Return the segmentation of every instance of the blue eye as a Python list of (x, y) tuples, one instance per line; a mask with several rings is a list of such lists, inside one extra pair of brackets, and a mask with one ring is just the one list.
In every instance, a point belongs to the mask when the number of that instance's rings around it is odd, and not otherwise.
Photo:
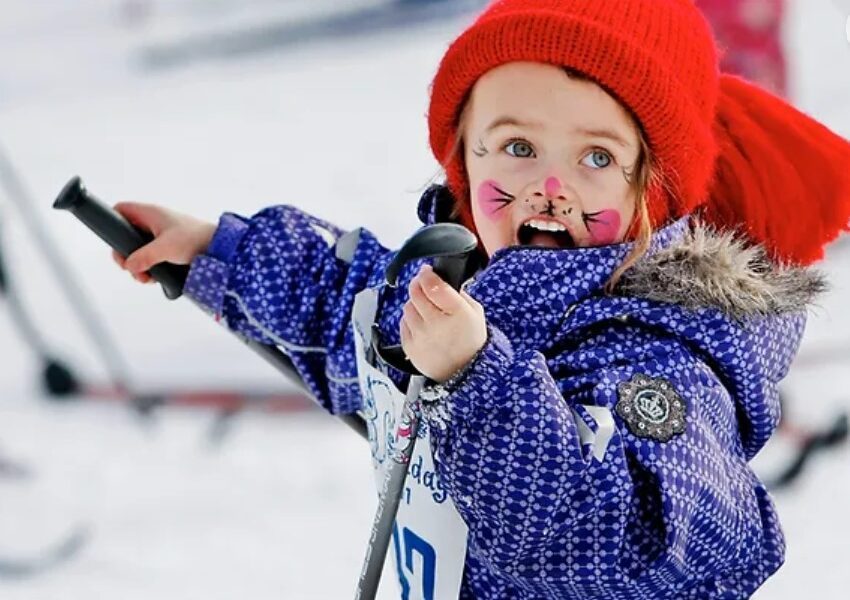
[(507, 143), (504, 147), (505, 152), (512, 156), (520, 158), (530, 158), (535, 156), (534, 150), (528, 142), (521, 140), (515, 140)]
[(607, 151), (601, 150), (594, 150), (584, 157), (582, 164), (594, 169), (603, 169), (609, 166), (613, 162), (613, 158)]

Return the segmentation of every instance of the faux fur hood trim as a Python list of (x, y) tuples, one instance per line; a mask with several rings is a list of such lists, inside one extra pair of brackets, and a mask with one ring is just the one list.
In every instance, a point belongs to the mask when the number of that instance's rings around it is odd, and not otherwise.
[(678, 304), (688, 309), (715, 308), (738, 320), (750, 317), (767, 316), (803, 311), (812, 304), (816, 297), (828, 289), (825, 276), (816, 269), (777, 264), (769, 258), (763, 247), (750, 244), (732, 232), (720, 232), (703, 223), (695, 222), (681, 241), (645, 257), (625, 273), (618, 288), (619, 294), (641, 297), (656, 301)]

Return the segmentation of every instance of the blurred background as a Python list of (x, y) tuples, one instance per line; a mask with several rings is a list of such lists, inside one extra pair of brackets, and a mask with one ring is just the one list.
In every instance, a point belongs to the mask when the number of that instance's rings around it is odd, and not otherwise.
[[(155, 202), (214, 221), (226, 209), (248, 215), (271, 203), (291, 203), (347, 228), (363, 225), (394, 247), (416, 228), (415, 207), (420, 193), (440, 173), (428, 150), (425, 117), (428, 87), (445, 47), (485, 2), (481, 0), (0, 0), (0, 452), (0, 598), (15, 600), (67, 598), (346, 598), (354, 591), (376, 502), (367, 449), (347, 428), (304, 402), (288, 382), (188, 302), (168, 302), (156, 286), (141, 286), (113, 265), (108, 248), (69, 215), (51, 210), (52, 201), (71, 175), (81, 175), (90, 190), (109, 204), (122, 200)], [(756, 596), (760, 598), (846, 598), (850, 587), (850, 516), (850, 448), (842, 441), (850, 397), (850, 244), (844, 238), (832, 245), (824, 265), (834, 286), (812, 317), (801, 352), (784, 387), (786, 417), (781, 431), (754, 463), (759, 475), (772, 482), (788, 540), (787, 564)], [(726, 48), (725, 64), (769, 86), (846, 137), (850, 134), (850, 0), (701, 0)], [(391, 577), (386, 577), (382, 598), (398, 597)]]

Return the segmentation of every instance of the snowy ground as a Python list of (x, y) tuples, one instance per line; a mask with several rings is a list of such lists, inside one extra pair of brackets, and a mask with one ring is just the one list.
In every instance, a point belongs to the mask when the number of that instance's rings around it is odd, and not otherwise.
[[(461, 17), (416, 29), (158, 70), (141, 67), (144, 50), (190, 31), (221, 28), (238, 5), (233, 21), (244, 24), (264, 14), (302, 13), (304, 3), (282, 0), (154, 3), (150, 20), (129, 21), (116, 2), (76, 0), (73, 4), (0, 0), (0, 147), (16, 165), (51, 236), (61, 245), (67, 269), (82, 285), (119, 344), (136, 386), (287, 388), (279, 376), (186, 302), (168, 303), (156, 288), (141, 288), (113, 267), (105, 247), (69, 217), (48, 208), (69, 176), (80, 173), (94, 193), (110, 202), (126, 199), (160, 202), (213, 220), (225, 208), (247, 214), (269, 203), (291, 202), (347, 227), (365, 224), (390, 244), (397, 244), (415, 227), (414, 206), (420, 191), (438, 171), (428, 152), (424, 117), (428, 84), (445, 45), (464, 23)], [(21, 342), (5, 311), (0, 310), (0, 457), (15, 459), (32, 469), (28, 476), (0, 479), (0, 557), (34, 554), (78, 522), (91, 527), (91, 542), (75, 561), (39, 578), (0, 582), (0, 598), (15, 600), (74, 598), (345, 598), (353, 591), (375, 502), (366, 450), (343, 426), (318, 413), (292, 416), (243, 415), (222, 446), (209, 444), (210, 413), (180, 409), (162, 410), (153, 422), (143, 423), (121, 407), (91, 403), (56, 406), (42, 397), (36, 385), (38, 364)], [(796, 488), (777, 497), (789, 541), (787, 566), (757, 594), (759, 598), (845, 598), (850, 587), (850, 520), (846, 508), (850, 490), (850, 446), (817, 461)], [(792, 416), (804, 423), (824, 423), (838, 407), (850, 408), (850, 244), (836, 245), (826, 265), (835, 287), (812, 320), (798, 364), (788, 381)], [(840, 3), (795, 0), (788, 29), (798, 105), (850, 136), (850, 55)], [(52, 345), (85, 376), (103, 382), (106, 373), (5, 189), (0, 192), (0, 222), (4, 254), (21, 293)], [(756, 468), (768, 475), (784, 449), (779, 441), (758, 458)]]

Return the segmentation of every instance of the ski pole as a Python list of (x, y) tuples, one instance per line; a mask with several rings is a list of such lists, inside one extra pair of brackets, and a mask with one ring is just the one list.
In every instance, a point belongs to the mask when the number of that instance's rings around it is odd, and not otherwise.
[[(116, 211), (89, 193), (82, 183), (79, 177), (73, 177), (61, 191), (53, 205), (57, 209), (69, 211), (110, 246), (125, 257), (151, 240), (152, 236), (148, 233), (136, 228)], [(239, 339), (276, 369), (306, 392), (310, 393), (289, 357), (276, 346), (264, 344), (239, 335)], [(168, 263), (160, 263), (149, 270), (150, 275), (161, 285), (167, 298), (173, 300), (181, 297), (188, 272), (188, 266)], [(357, 432), (364, 439), (368, 437), (365, 421), (359, 414), (337, 415), (344, 422)]]
[(42, 367), (42, 382), (47, 392), (56, 397), (66, 397), (79, 391), (80, 385), (79, 380), (68, 366), (58, 359), (52, 356), (47, 343), (36, 326), (26, 309), (24, 302), (19, 297), (5, 266), (2, 244), (2, 235), (0, 235), (0, 295), (6, 299), (13, 322), (25, 342), (40, 360)]
[[(61, 256), (38, 217), (30, 194), (28, 194), (15, 168), (4, 151), (0, 147), (0, 181), (7, 189), (9, 198), (17, 207), (45, 256), (57, 280), (100, 354), (114, 385), (118, 389), (129, 393), (132, 387), (127, 366), (111, 337), (82, 291), (72, 277)], [(54, 382), (59, 393), (72, 391), (64, 383), (74, 378), (66, 367), (57, 361), (48, 358), (45, 372), (45, 380), (49, 390), (53, 392)]]
[[(375, 331), (373, 337), (373, 344), (378, 355), (387, 363), (411, 374), (396, 434), (397, 447), (391, 456), (383, 482), (355, 597), (356, 600), (373, 600), (377, 593), (393, 529), (415, 445), (421, 420), (421, 406), (419, 395), (427, 379), (406, 359), (400, 346), (381, 348)], [(385, 274), (388, 285), (395, 287), (402, 267), (410, 260), (434, 256), (434, 271), (455, 289), (459, 289), (467, 277), (472, 263), (470, 259), (477, 246), (477, 240), (471, 232), (462, 226), (453, 224), (438, 224), (421, 230), (407, 241), (388, 266)]]

